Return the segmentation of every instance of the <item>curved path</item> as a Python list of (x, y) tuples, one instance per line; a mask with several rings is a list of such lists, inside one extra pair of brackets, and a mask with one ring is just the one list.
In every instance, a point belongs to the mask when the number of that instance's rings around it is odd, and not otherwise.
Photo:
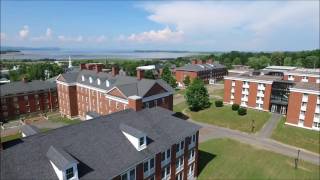
[[(296, 158), (299, 148), (281, 143), (274, 140), (268, 138), (269, 130), (266, 136), (263, 130), (262, 133), (256, 135), (252, 134), (253, 135), (249, 134), (235, 130), (232, 130), (227, 128), (219, 127), (214, 125), (203, 123), (198, 122), (191, 119), (187, 119), (190, 121), (201, 126), (200, 135), (200, 143), (210, 139), (219, 138), (229, 138), (237, 140), (244, 143), (252, 145), (258, 148), (269, 150), (277, 153)], [(300, 154), (299, 159), (310, 162), (317, 165), (320, 165), (320, 155), (300, 148)], [(268, 126), (266, 123), (266, 127)]]

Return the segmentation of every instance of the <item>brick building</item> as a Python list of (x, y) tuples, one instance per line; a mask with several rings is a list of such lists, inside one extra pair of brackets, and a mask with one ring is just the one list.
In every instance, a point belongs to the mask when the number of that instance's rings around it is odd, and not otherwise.
[(242, 106), (256, 109), (260, 110), (269, 111), (271, 106), (271, 101), (270, 103), (271, 95), (272, 85), (275, 80), (280, 80), (280, 77), (263, 75), (264, 76), (252, 76), (244, 74), (245, 75), (226, 76), (224, 79), (224, 89), (225, 87), (224, 102), (227, 103), (234, 104), (238, 104)]
[(9, 84), (0, 85), (1, 105), (0, 113), (0, 117), (1, 121), (8, 120), (8, 119), (17, 117), (24, 114), (43, 112), (49, 111), (53, 110), (58, 109), (58, 101), (56, 84), (46, 81), (35, 80), (30, 82), (25, 79), (21, 80), (23, 81), (8, 83)]
[(197, 178), (199, 167), (199, 153), (198, 149), (199, 133), (199, 126), (175, 117), (172, 111), (159, 107), (143, 109), (137, 112), (131, 109), (103, 116), (77, 124), (60, 128), (44, 133), (39, 133), (23, 138), (20, 141), (3, 144), (3, 150), (0, 151), (1, 159), (1, 169), (0, 178), (4, 180), (19, 179), (57, 179), (61, 180), (71, 179), (75, 180), (82, 179), (143, 180), (141, 179), (151, 180), (172, 179), (183, 180)]
[(286, 123), (292, 125), (306, 128), (311, 129), (320, 130), (320, 91), (319, 93), (320, 87), (320, 83), (302, 83), (300, 82), (295, 84), (290, 90), (289, 103), (288, 108), (287, 119)]
[(217, 80), (221, 80), (228, 73), (226, 67), (218, 63), (216, 63), (211, 60), (206, 61), (198, 60), (192, 60), (192, 63), (175, 69), (175, 75), (178, 85), (178, 87), (184, 87), (184, 83), (183, 82), (186, 77), (189, 76), (191, 80), (198, 78), (202, 79), (205, 83), (214, 84)]
[[(162, 80), (156, 80), (144, 79), (143, 76), (144, 71), (139, 69), (137, 71), (137, 77), (134, 77), (119, 75), (119, 70), (114, 66), (111, 73), (107, 73), (101, 72), (102, 64), (83, 64), (80, 71), (62, 74), (57, 79), (57, 86), (59, 97), (60, 113), (72, 118), (75, 117), (79, 117), (82, 119), (86, 119), (87, 113), (91, 112), (95, 112), (101, 115), (104, 115), (130, 108), (136, 109), (139, 108), (150, 108), (156, 106), (160, 106), (172, 110), (173, 102), (173, 90), (167, 83)], [(135, 107), (136, 101), (142, 106)]]
[(300, 68), (292, 70), (285, 72), (284, 73), (284, 80), (287, 80), (297, 82), (303, 82), (316, 83), (320, 83), (320, 69), (298, 69)]
[(310, 129), (319, 130), (319, 98), (320, 90), (319, 83), (313, 82), (304, 82), (289, 80), (282, 76), (258, 75), (257, 76), (246, 74), (239, 74), (241, 75), (226, 76), (224, 83), (225, 92), (224, 95), (224, 102), (230, 104), (238, 104), (241, 106), (255, 109), (279, 113), (287, 116), (287, 124), (293, 125)]

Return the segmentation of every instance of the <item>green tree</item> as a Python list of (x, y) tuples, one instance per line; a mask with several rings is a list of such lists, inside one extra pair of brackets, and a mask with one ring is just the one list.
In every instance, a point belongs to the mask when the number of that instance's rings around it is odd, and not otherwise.
[(270, 58), (269, 58), (266, 56), (261, 56), (259, 59), (258, 65), (260, 70), (261, 69), (262, 69), (270, 65), (271, 61)]
[(292, 64), (292, 58), (291, 57), (288, 57), (284, 58), (284, 65), (287, 66), (291, 66)]
[(256, 70), (259, 69), (260, 65), (259, 67), (259, 59), (256, 57), (250, 57), (248, 60), (247, 66), (248, 65), (252, 68)]
[(307, 56), (305, 59), (304, 67), (311, 68), (315, 68), (319, 67), (319, 57), (315, 56)]
[(304, 66), (303, 65), (302, 61), (304, 60), (302, 58), (298, 58), (297, 60), (296, 58), (295, 65), (295, 66), (300, 67)]
[(170, 70), (168, 66), (165, 66), (162, 73), (161, 78), (169, 84), (172, 88), (176, 88), (177, 86), (176, 80), (172, 75)]
[(15, 70), (10, 70), (9, 73), (9, 79), (12, 81), (19, 81), (20, 80), (20, 76), (18, 72)]
[(284, 55), (284, 53), (282, 52), (273, 52), (271, 55), (271, 63), (274, 65), (281, 65), (279, 66), (283, 65)]
[(195, 111), (196, 111), (207, 108), (210, 106), (209, 95), (207, 90), (204, 85), (203, 81), (197, 78), (192, 81), (192, 82), (187, 88), (185, 96), (186, 100), (190, 110)]
[(232, 64), (235, 65), (241, 65), (241, 59), (238, 57), (237, 57), (234, 59), (233, 60)]
[(144, 73), (144, 78), (151, 79), (155, 79), (154, 75), (152, 70), (146, 70)]
[(184, 84), (187, 88), (189, 86), (190, 82), (190, 77), (188, 76), (187, 75), (183, 81)]

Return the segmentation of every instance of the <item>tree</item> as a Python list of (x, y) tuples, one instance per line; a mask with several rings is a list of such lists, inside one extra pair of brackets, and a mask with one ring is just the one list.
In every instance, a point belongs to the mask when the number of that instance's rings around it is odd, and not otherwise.
[(12, 81), (19, 81), (20, 80), (20, 76), (18, 72), (15, 70), (10, 70), (9, 73), (9, 79)]
[(188, 76), (187, 75), (183, 81), (184, 84), (187, 88), (189, 86), (190, 82), (190, 77)]
[(151, 79), (155, 79), (154, 75), (152, 70), (146, 70), (144, 73), (144, 78)]
[(284, 55), (284, 53), (282, 52), (273, 52), (271, 55), (271, 63), (274, 65), (281, 65), (279, 66), (283, 65)]
[(252, 68), (256, 70), (259, 69), (260, 65), (259, 67), (259, 59), (256, 57), (251, 57), (247, 60), (249, 60), (247, 64)]
[(186, 100), (190, 110), (195, 111), (202, 110), (200, 109), (208, 108), (210, 105), (209, 99), (209, 95), (207, 90), (204, 85), (203, 81), (197, 78), (192, 81), (192, 82), (187, 88), (185, 96)]
[(307, 56), (305, 60), (304, 67), (311, 68), (315, 68), (319, 67), (319, 57), (315, 56)]
[(284, 65), (287, 66), (291, 66), (292, 64), (292, 58), (290, 57), (286, 57), (284, 60)]
[(296, 58), (295, 66), (300, 67), (304, 66), (303, 65), (302, 60), (303, 62), (302, 58), (298, 58), (297, 60)]
[(235, 65), (241, 65), (241, 59), (238, 57), (237, 57), (234, 59), (233, 60), (232, 64)]
[(162, 79), (168, 83), (172, 88), (176, 88), (177, 86), (176, 80), (172, 75), (170, 70), (168, 66), (165, 66), (162, 73), (161, 78)]

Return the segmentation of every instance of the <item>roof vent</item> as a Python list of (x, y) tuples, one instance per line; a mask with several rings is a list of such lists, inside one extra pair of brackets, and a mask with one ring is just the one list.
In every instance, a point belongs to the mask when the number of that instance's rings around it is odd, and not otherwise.
[(100, 79), (98, 77), (97, 82), (97, 84), (100, 85), (101, 83)]
[(92, 77), (89, 77), (89, 82), (92, 83), (93, 79), (92, 81)]
[(146, 148), (147, 146), (147, 138), (146, 134), (141, 131), (134, 128), (130, 126), (124, 124), (120, 124), (120, 129), (122, 132), (134, 147), (139, 151), (140, 151)]
[(82, 81), (85, 81), (85, 78), (83, 74), (82, 77)]
[(106, 80), (106, 87), (109, 87), (110, 85), (110, 84), (109, 80)]

